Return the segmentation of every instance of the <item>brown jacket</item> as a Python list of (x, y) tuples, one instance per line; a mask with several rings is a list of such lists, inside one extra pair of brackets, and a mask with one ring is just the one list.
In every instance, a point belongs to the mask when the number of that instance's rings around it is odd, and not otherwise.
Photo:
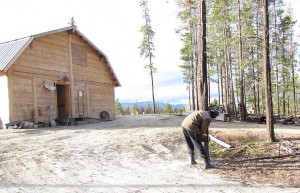
[(211, 121), (211, 118), (208, 112), (207, 111), (199, 110), (200, 111), (195, 111), (186, 117), (182, 123), (182, 127), (190, 131), (198, 133), (202, 135), (203, 134), (205, 134), (208, 129), (209, 126)]

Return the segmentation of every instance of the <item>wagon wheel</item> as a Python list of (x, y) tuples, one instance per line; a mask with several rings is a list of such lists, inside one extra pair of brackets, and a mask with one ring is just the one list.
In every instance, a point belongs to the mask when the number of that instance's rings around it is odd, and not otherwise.
[(100, 118), (102, 121), (106, 121), (110, 120), (110, 116), (108, 112), (106, 111), (102, 111), (100, 114)]

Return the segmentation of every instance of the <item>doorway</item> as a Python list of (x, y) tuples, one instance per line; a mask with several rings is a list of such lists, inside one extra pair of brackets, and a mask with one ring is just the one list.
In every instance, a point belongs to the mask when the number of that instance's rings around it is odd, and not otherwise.
[(57, 93), (57, 105), (58, 113), (57, 117), (60, 118), (68, 118), (70, 114), (70, 101), (69, 85), (56, 85)]

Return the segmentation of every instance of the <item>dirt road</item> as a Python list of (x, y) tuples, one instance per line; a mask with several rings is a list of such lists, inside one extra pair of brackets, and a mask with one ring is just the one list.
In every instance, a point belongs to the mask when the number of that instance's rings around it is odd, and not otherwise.
[[(200, 164), (194, 166), (190, 166), (186, 147), (180, 126), (184, 116), (164, 115), (140, 115), (119, 117), (116, 120), (81, 126), (20, 130), (14, 129), (0, 130), (0, 192), (31, 192), (56, 192), (70, 193), (79, 192), (147, 192), (151, 193), (158, 192), (231, 192), (252, 192), (286, 192), (291, 193), (300, 191), (300, 189), (289, 187), (278, 187), (267, 185), (247, 185), (237, 182), (227, 181), (222, 179), (212, 171), (208, 172), (202, 169), (201, 159), (196, 161)], [(212, 122), (211, 129), (227, 129), (225, 123)]]

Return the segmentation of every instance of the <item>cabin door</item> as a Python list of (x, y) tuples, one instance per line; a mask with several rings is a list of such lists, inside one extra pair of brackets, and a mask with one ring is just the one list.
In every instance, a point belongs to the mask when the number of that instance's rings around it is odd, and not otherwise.
[(70, 114), (69, 110), (70, 110), (69, 90), (69, 86), (67, 85), (56, 85), (57, 91), (57, 104), (58, 114), (58, 118), (68, 118)]

